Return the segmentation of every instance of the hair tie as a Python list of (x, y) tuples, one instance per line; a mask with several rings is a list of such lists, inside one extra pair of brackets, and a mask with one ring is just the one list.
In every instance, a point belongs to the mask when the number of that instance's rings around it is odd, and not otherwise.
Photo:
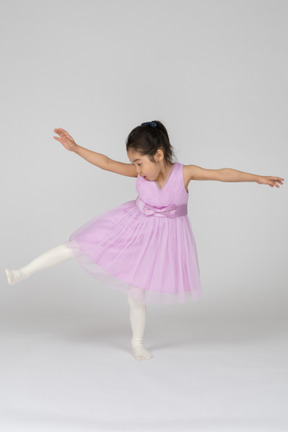
[(143, 126), (158, 127), (157, 126), (156, 122), (152, 121), (148, 122), (141, 123), (142, 127)]

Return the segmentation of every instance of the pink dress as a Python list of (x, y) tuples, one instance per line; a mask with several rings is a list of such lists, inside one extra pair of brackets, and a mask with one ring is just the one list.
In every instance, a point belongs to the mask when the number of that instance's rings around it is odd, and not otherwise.
[(196, 300), (201, 294), (200, 273), (196, 245), (187, 211), (187, 205), (189, 194), (184, 187), (183, 164), (176, 162), (171, 169), (161, 189), (155, 181), (150, 181), (139, 175), (136, 180), (137, 198), (95, 217), (73, 233), (65, 244), (80, 251), (76, 258), (80, 265), (92, 276), (110, 288), (119, 290), (132, 297), (142, 304), (169, 304), (182, 303), (192, 300)]

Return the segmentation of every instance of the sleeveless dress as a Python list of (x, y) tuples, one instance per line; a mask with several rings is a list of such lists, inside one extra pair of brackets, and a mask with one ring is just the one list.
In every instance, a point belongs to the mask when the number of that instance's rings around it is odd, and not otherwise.
[(136, 184), (138, 195), (136, 199), (125, 203), (97, 216), (75, 231), (65, 243), (67, 247), (74, 248), (79, 251), (75, 258), (83, 269), (96, 279), (110, 288), (119, 290), (133, 298), (141, 304), (167, 304), (184, 303), (190, 300), (196, 300), (201, 294), (200, 273), (196, 245), (187, 211), (187, 204), (189, 196), (184, 184), (183, 164), (176, 162), (172, 166), (163, 186), (159, 188), (157, 182), (147, 180), (138, 174)]

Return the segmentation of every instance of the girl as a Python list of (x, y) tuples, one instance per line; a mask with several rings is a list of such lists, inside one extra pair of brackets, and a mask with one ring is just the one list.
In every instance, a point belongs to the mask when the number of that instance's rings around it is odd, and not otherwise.
[(66, 130), (59, 128), (54, 130), (59, 137), (53, 136), (68, 150), (74, 152), (99, 168), (130, 177), (136, 177), (137, 199), (125, 203), (92, 219), (72, 234), (68, 241), (46, 252), (18, 270), (5, 269), (8, 283), (12, 285), (28, 277), (34, 273), (74, 257), (87, 272), (110, 287), (121, 291), (126, 294), (130, 309), (130, 319), (132, 330), (132, 351), (136, 359), (150, 359), (153, 355), (144, 347), (143, 340), (146, 321), (146, 304), (159, 303), (183, 303), (190, 300), (196, 300), (201, 294), (200, 273), (196, 245), (187, 213), (188, 187), (190, 180), (215, 180), (227, 182), (252, 181), (279, 188), (279, 184), (283, 184), (283, 178), (250, 174), (229, 168), (215, 169), (205, 169), (195, 165), (186, 165), (173, 161), (174, 153), (166, 128), (160, 121), (143, 122), (131, 131), (126, 141), (126, 152), (131, 163), (122, 163), (111, 159), (103, 154), (91, 151), (78, 145)]

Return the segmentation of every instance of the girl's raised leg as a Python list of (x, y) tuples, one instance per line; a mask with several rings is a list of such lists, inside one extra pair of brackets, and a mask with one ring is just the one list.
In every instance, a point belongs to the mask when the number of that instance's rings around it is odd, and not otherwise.
[(153, 357), (149, 351), (144, 347), (143, 342), (143, 337), (145, 329), (146, 321), (146, 315), (147, 309), (146, 305), (138, 302), (132, 297), (128, 296), (128, 302), (130, 306), (130, 319), (132, 330), (132, 337), (131, 342), (133, 354), (136, 360), (143, 360), (150, 359)]
[(80, 253), (79, 250), (67, 247), (65, 243), (51, 249), (44, 253), (39, 256), (25, 266), (15, 270), (5, 269), (6, 276), (7, 278), (7, 282), (12, 285), (23, 280), (27, 278), (36, 272), (40, 271), (55, 265), (69, 259), (73, 258)]

